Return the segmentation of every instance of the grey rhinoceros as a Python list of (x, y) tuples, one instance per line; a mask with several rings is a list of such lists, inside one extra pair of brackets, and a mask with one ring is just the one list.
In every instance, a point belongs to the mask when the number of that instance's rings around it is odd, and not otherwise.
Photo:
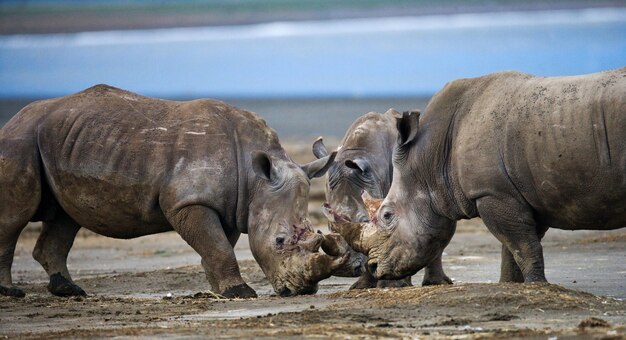
[(83, 227), (105, 236), (124, 239), (174, 230), (201, 256), (204, 270), (213, 290), (227, 297), (253, 297), (257, 294), (242, 280), (233, 247), (241, 233), (248, 233), (252, 253), (278, 294), (282, 296), (316, 292), (318, 281), (328, 277), (348, 261), (345, 255), (332, 256), (317, 252), (325, 237), (312, 231), (307, 218), (307, 203), (310, 178), (323, 175), (332, 162), (334, 154), (301, 167), (292, 161), (281, 146), (275, 132), (255, 114), (217, 101), (204, 99), (182, 102), (153, 99), (105, 85), (98, 85), (69, 96), (36, 102), (25, 107), (0, 130), (0, 294), (23, 296), (23, 291), (12, 286), (11, 267), (18, 235), (29, 221), (43, 221), (43, 229), (32, 254), (50, 276), (49, 291), (57, 295), (81, 295), (85, 292), (73, 283), (66, 265), (67, 256), (78, 230)]
[[(345, 134), (338, 147), (335, 161), (327, 171), (326, 192), (326, 202), (337, 213), (352, 221), (361, 222), (370, 222), (370, 216), (369, 209), (374, 211), (388, 192), (392, 182), (393, 169), (392, 156), (398, 136), (396, 125), (396, 119), (402, 116), (395, 110), (391, 109), (383, 114), (372, 112), (366, 114), (356, 119)], [(411, 285), (411, 276), (398, 280), (376, 280), (371, 273), (365, 271), (351, 289), (378, 287), (399, 287)], [(442, 267), (441, 253), (426, 268), (422, 285), (447, 284), (452, 282), (445, 274)], [(330, 155), (321, 138), (313, 144), (313, 152), (317, 158), (321, 159)]]
[(606, 72), (577, 76), (542, 78), (516, 72), (501, 72), (477, 78), (456, 80), (448, 84), (432, 98), (423, 114), (407, 114), (397, 120), (399, 136), (394, 158), (393, 183), (377, 214), (376, 220), (368, 224), (357, 224), (339, 219), (336, 227), (345, 229), (343, 233), (354, 248), (369, 254), (369, 270), (378, 278), (399, 278), (414, 273), (431, 262), (452, 237), (457, 220), (480, 216), (490, 231), (502, 244), (501, 282), (545, 281), (543, 254), (540, 240), (549, 227), (570, 230), (586, 229), (609, 230), (626, 226), (626, 67)]

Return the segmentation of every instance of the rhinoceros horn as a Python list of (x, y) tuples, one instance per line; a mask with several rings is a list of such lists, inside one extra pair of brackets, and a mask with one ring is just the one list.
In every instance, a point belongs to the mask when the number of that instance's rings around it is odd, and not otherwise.
[(320, 234), (314, 233), (310, 233), (308, 237), (306, 239), (299, 242), (300, 247), (305, 250), (312, 252), (318, 252), (324, 240), (324, 236)]
[[(343, 238), (342, 236), (336, 233), (331, 233), (329, 234), (323, 235), (323, 241), (321, 247), (325, 253), (334, 256), (340, 256), (348, 253), (351, 249), (348, 244)], [(321, 235), (320, 231), (317, 232)]]
[(320, 281), (325, 279), (331, 276), (347, 262), (349, 258), (349, 254), (345, 254), (341, 256), (333, 256), (321, 253), (317, 253), (311, 258), (310, 265), (310, 273), (312, 281)]
[[(361, 275), (366, 270), (365, 265), (367, 262), (367, 256), (353, 250), (343, 238), (342, 236), (336, 233), (331, 233), (324, 236), (324, 241), (322, 244), (322, 248), (325, 253), (334, 256), (341, 256), (348, 255), (348, 260), (344, 266), (333, 272), (333, 276), (346, 277), (353, 277)], [(322, 233), (319, 230), (318, 233)]]
[(329, 220), (329, 227), (331, 231), (340, 234), (345, 239), (352, 249), (367, 255), (369, 251), (364, 235), (364, 229), (367, 224), (365, 223), (359, 223), (351, 222), (347, 217), (338, 214), (332, 209), (328, 203), (324, 203), (323, 208), (323, 212)]
[(363, 190), (361, 196), (367, 211), (369, 220), (375, 222), (376, 222), (376, 214), (381, 205), (383, 201), (383, 199), (381, 199), (373, 198), (367, 191)]

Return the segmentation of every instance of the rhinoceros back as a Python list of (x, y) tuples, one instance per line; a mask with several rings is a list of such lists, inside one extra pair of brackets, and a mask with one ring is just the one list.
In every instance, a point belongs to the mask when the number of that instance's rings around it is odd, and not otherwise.
[[(567, 77), (540, 78), (512, 72), (502, 73), (475, 79), (475, 85), (481, 89), (472, 104), (466, 119), (470, 121), (460, 133), (474, 136), (460, 138), (465, 142), (469, 141), (463, 151), (471, 157), (476, 169), (492, 169), (494, 178), (504, 176), (533, 208), (537, 219), (541, 222), (552, 227), (567, 229), (611, 229), (623, 227), (626, 221), (626, 68), (588, 75)], [(489, 180), (482, 179), (480, 185), (489, 186)], [(471, 169), (466, 169), (465, 174), (470, 173)]]

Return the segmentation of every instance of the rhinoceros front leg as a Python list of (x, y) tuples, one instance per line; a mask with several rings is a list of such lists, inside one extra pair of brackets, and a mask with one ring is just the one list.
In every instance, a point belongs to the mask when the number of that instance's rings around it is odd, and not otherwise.
[(52, 221), (43, 223), (43, 227), (33, 252), (33, 256), (42, 266), (49, 276), (49, 283), (47, 287), (52, 294), (59, 296), (77, 296), (86, 295), (84, 290), (73, 282), (67, 268), (67, 258), (74, 241), (76, 234), (81, 227), (63, 212)]
[[(517, 264), (513, 255), (506, 246), (503, 245), (502, 248), (500, 282), (513, 282), (524, 283), (524, 276), (521, 270)], [(540, 241), (545, 234), (548, 229), (544, 227), (538, 230), (538, 237)]]
[(170, 221), (173, 227), (190, 246), (201, 256), (204, 268), (213, 290), (228, 298), (251, 298), (257, 296), (254, 290), (245, 283), (241, 276), (233, 247), (225, 234), (217, 214), (212, 209), (202, 206), (194, 205), (183, 208), (171, 216)]
[(394, 288), (407, 287), (412, 286), (411, 279), (410, 275), (402, 279), (394, 280), (377, 280), (372, 274), (367, 271), (361, 275), (357, 281), (349, 288), (350, 290), (355, 289), (381, 288)]
[[(205, 275), (213, 290), (219, 291), (219, 283), (217, 279), (213, 276), (212, 269), (211, 265), (202, 258), (201, 263), (205, 271)], [(240, 231), (233, 231), (229, 232), (224, 232), (231, 246), (234, 248), (238, 240), (240, 235)]]
[(442, 257), (443, 249), (440, 254), (426, 267), (422, 283), (422, 286), (437, 285), (448, 284), (452, 284), (452, 280), (446, 275), (443, 269), (442, 261)]
[(412, 286), (411, 277), (412, 276), (408, 276), (406, 277), (401, 279), (395, 280), (378, 280), (377, 284), (376, 285), (377, 288), (395, 288), (408, 287)]
[(501, 258), (501, 264), (500, 281), (501, 283), (508, 282), (513, 282), (524, 283), (524, 277), (512, 254), (509, 250), (507, 246), (502, 245)]
[(355, 289), (362, 289), (375, 288), (377, 284), (377, 280), (369, 271), (365, 271), (365, 272), (361, 274), (356, 282), (349, 288), (350, 290)]
[[(476, 201), (479, 214), (490, 231), (503, 245), (508, 251), (521, 272), (524, 282), (546, 282), (544, 270), (543, 252), (540, 242), (540, 231), (536, 224), (531, 211), (527, 205), (511, 197), (500, 197), (486, 196)], [(516, 278), (515, 268), (510, 265), (511, 261), (507, 252), (503, 252), (503, 267), (506, 263), (504, 275), (506, 279)]]

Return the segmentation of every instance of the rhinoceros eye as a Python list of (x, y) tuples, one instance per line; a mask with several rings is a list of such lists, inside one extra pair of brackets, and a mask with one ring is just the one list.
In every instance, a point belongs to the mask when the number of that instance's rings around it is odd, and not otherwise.
[(383, 213), (383, 218), (386, 222), (390, 222), (393, 218), (393, 213), (389, 211), (387, 211)]
[(388, 207), (386, 207), (381, 210), (381, 215), (383, 224), (388, 227), (392, 226), (396, 218), (394, 211)]
[(281, 236), (277, 237), (275, 241), (277, 246), (282, 246), (284, 245), (284, 241), (285, 241), (284, 237), (279, 237)]

